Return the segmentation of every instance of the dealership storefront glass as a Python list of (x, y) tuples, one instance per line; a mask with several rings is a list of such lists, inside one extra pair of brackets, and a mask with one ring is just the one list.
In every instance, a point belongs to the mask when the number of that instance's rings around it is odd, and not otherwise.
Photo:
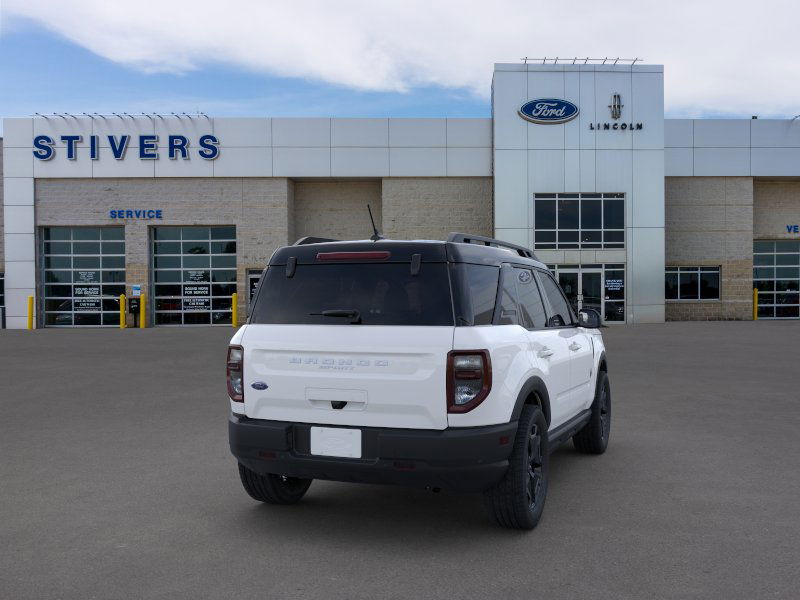
[(625, 193), (535, 193), (534, 198), (534, 249), (615, 249), (624, 248), (625, 234)]
[(192, 226), (188, 227), (156, 227), (152, 229), (152, 242), (151, 267), (155, 325), (230, 325), (232, 321), (232, 295), (236, 290), (236, 231), (234, 226), (221, 226), (207, 227)]
[(593, 264), (571, 265), (547, 265), (556, 276), (568, 299), (576, 311), (585, 308), (591, 308), (597, 310), (601, 315), (604, 322), (625, 322), (625, 264)]
[(41, 230), (40, 255), (40, 270), (43, 294), (44, 324), (51, 327), (68, 326), (119, 326), (119, 296), (125, 293), (125, 252), (124, 231), (122, 227), (46, 227)]
[(754, 242), (753, 271), (754, 287), (758, 289), (758, 319), (800, 319), (800, 241), (782, 240), (770, 241), (758, 240)]

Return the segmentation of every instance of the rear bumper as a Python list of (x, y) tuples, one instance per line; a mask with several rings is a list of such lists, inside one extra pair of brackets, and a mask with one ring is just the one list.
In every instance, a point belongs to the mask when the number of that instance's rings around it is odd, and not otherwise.
[(482, 491), (501, 480), (506, 471), (517, 427), (517, 422), (481, 427), (449, 429), (440, 431), (378, 428), (362, 428), (362, 459), (314, 456), (310, 454), (310, 424), (251, 419), (231, 413), (229, 420), (229, 440), (232, 453), (247, 468), (262, 474), (272, 473), (296, 477), (351, 482), (397, 484), (415, 487), (434, 488), (465, 492)]

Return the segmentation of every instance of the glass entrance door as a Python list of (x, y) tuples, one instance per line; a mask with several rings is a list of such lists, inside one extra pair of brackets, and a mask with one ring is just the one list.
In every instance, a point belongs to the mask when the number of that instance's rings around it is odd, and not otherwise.
[(590, 308), (598, 311), (605, 320), (604, 305), (602, 298), (602, 269), (564, 269), (558, 268), (558, 275), (559, 284), (564, 291), (575, 312), (583, 308)]

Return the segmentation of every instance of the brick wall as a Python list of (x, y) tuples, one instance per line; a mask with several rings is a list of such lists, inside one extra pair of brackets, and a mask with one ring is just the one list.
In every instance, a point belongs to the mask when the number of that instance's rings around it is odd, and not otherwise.
[(381, 197), (381, 181), (328, 181), (324, 182), (295, 182), (294, 225), (292, 241), (305, 236), (327, 237), (335, 239), (366, 239), (373, 234), (366, 205), (370, 205), (377, 225), (380, 230), (382, 224)]
[(493, 232), (492, 178), (451, 177), (447, 178), (387, 178), (382, 181), (382, 215), (384, 234), (388, 237), (403, 239), (445, 239), (449, 232), (456, 231), (491, 236)]
[[(127, 294), (132, 283), (141, 283), (143, 293), (149, 294), (149, 227), (163, 225), (235, 225), (237, 229), (237, 271), (240, 316), (245, 314), (247, 300), (246, 269), (262, 269), (275, 249), (290, 242), (286, 233), (290, 232), (293, 184), (285, 178), (232, 178), (221, 179), (186, 178), (162, 179), (42, 179), (36, 181), (35, 197), (38, 226), (125, 225)], [(110, 209), (163, 209), (162, 220), (113, 220), (107, 217)]]
[(800, 239), (800, 235), (788, 232), (786, 226), (800, 223), (800, 181), (774, 181), (756, 179), (754, 186), (754, 239)]
[(746, 320), (752, 318), (752, 251), (753, 229), (753, 179), (749, 177), (666, 177), (665, 182), (665, 210), (666, 264), (673, 266), (721, 266), (720, 302), (666, 302), (666, 320), (710, 320), (727, 319)]

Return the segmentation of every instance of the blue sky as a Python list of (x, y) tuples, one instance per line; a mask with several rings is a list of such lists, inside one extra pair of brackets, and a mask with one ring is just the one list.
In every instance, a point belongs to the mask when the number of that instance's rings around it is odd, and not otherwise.
[(427, 86), (404, 92), (363, 91), (299, 78), (282, 78), (225, 65), (215, 65), (182, 74), (164, 73), (147, 73), (110, 61), (31, 24), (15, 28), (0, 38), (0, 80), (7, 84), (0, 87), (0, 116), (9, 117), (58, 112), (75, 114), (88, 113), (194, 112), (198, 110), (213, 116), (325, 116), (348, 117), (489, 117), (490, 101), (468, 91)]

